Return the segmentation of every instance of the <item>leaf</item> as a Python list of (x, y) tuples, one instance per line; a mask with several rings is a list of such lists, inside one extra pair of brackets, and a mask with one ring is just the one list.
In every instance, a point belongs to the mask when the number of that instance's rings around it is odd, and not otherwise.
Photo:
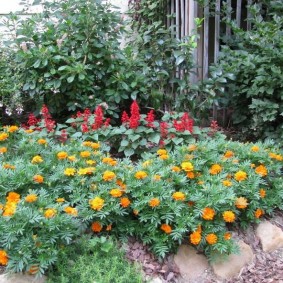
[(124, 153), (126, 157), (128, 157), (134, 154), (134, 150), (132, 148), (128, 148), (124, 150)]
[(41, 62), (41, 61), (39, 58), (33, 65), (34, 68), (38, 68), (40, 66)]
[(68, 76), (67, 81), (68, 83), (72, 83), (74, 81), (75, 75), (73, 75), (69, 77)]
[(82, 136), (82, 132), (77, 132), (70, 137), (74, 138), (78, 138)]
[(180, 56), (176, 59), (176, 64), (177, 66), (181, 64), (183, 61), (184, 63), (185, 57), (181, 56)]
[(121, 141), (121, 146), (125, 147), (128, 146), (129, 142), (128, 140), (124, 139)]

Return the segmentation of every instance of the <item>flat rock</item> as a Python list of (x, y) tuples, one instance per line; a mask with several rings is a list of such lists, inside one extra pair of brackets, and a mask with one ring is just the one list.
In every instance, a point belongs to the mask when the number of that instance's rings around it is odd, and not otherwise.
[(211, 263), (211, 265), (215, 274), (223, 279), (228, 279), (235, 276), (239, 274), (242, 268), (247, 264), (251, 263), (253, 260), (254, 255), (252, 250), (251, 247), (242, 241), (239, 241), (238, 244), (240, 249), (240, 253), (238, 254), (230, 254), (226, 260), (222, 262)]
[(48, 279), (44, 276), (40, 278), (35, 278), (35, 276), (23, 274), (21, 273), (11, 275), (5, 274), (0, 275), (0, 283), (43, 283)]
[(181, 245), (178, 250), (177, 254), (174, 256), (174, 260), (180, 271), (181, 276), (184, 280), (184, 281), (181, 282), (186, 282), (185, 280), (191, 281), (191, 280), (195, 280), (199, 277), (203, 275), (209, 267), (209, 265), (208, 261), (205, 256), (197, 253), (197, 250), (190, 246), (185, 245)]
[(266, 252), (271, 252), (275, 250), (283, 247), (283, 232), (280, 228), (275, 225), (271, 224), (269, 221), (265, 221), (261, 223), (260, 223), (257, 228), (256, 230), (256, 234), (260, 240), (262, 247), (263, 251)]

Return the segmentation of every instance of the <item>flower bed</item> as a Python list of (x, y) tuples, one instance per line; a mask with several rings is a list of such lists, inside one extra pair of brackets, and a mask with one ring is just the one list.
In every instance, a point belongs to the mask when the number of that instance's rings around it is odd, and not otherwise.
[(0, 201), (1, 205), (0, 230), (0, 263), (15, 272), (26, 271), (33, 273), (44, 273), (50, 265), (56, 263), (58, 251), (84, 233), (104, 234), (111, 233), (120, 237), (134, 235), (149, 245), (158, 256), (163, 257), (170, 251), (174, 251), (183, 241), (194, 246), (205, 253), (211, 258), (219, 253), (228, 254), (237, 250), (229, 229), (236, 223), (246, 226), (252, 222), (258, 222), (261, 216), (266, 213), (270, 214), (276, 208), (282, 208), (283, 191), (282, 184), (282, 152), (272, 142), (251, 144), (228, 141), (223, 137), (209, 138), (177, 146), (171, 151), (162, 148), (153, 153), (146, 153), (136, 163), (127, 158), (119, 160), (109, 156), (109, 146), (90, 139), (85, 141), (74, 138), (65, 143), (59, 143), (44, 132), (10, 126), (0, 129)]

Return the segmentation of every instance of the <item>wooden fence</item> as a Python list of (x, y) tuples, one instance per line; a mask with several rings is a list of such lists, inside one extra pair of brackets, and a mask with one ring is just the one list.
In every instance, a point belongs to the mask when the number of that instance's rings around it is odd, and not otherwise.
[(216, 61), (220, 50), (220, 35), (231, 36), (231, 29), (221, 21), (220, 11), (222, 8), (224, 1), (231, 13), (229, 13), (227, 17), (233, 20), (236, 20), (237, 25), (247, 30), (251, 28), (251, 24), (248, 20), (249, 16), (248, 13), (247, 6), (252, 4), (254, 0), (214, 0), (215, 4), (212, 9), (210, 5), (200, 6), (195, 0), (168, 0), (168, 14), (175, 14), (175, 16), (167, 20), (167, 26), (176, 26), (175, 30), (177, 39), (190, 34), (196, 28), (194, 18), (204, 18), (203, 23), (201, 27), (198, 31), (200, 37), (198, 41), (198, 46), (194, 54), (195, 60), (198, 66), (196, 74), (191, 77), (192, 82), (202, 80), (208, 76), (208, 68), (210, 64)]

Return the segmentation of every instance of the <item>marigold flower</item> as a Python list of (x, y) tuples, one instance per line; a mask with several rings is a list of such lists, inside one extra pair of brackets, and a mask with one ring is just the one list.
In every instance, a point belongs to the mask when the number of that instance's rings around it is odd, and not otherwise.
[(44, 212), (45, 219), (46, 218), (53, 218), (56, 214), (57, 213), (56, 209), (50, 208), (48, 209)]
[(251, 151), (256, 152), (257, 152), (261, 149), (257, 146), (255, 145), (251, 147)]
[(166, 234), (170, 234), (172, 231), (172, 229), (170, 225), (166, 224), (162, 224), (160, 229), (166, 233)]
[(19, 128), (20, 127), (13, 125), (15, 126), (12, 126), (8, 127), (7, 131), (10, 133), (12, 133), (18, 130)]
[(223, 180), (222, 183), (223, 185), (228, 187), (232, 186), (232, 182), (229, 180)]
[(218, 164), (213, 164), (210, 169), (209, 171), (211, 173), (209, 174), (216, 175), (222, 171), (222, 167)]
[(74, 155), (70, 156), (68, 156), (68, 160), (73, 162), (76, 161), (76, 156)]
[(76, 172), (76, 169), (74, 168), (66, 168), (64, 171), (64, 175), (69, 176), (74, 176)]
[(243, 197), (238, 197), (235, 202), (235, 206), (240, 209), (245, 209), (248, 205), (247, 199)]
[(195, 151), (197, 149), (197, 145), (193, 144), (191, 145), (189, 145), (188, 148), (189, 151)]
[(180, 172), (181, 170), (181, 168), (177, 166), (174, 166), (170, 169), (174, 172)]
[(259, 175), (263, 176), (261, 177), (267, 176), (268, 170), (267, 172), (267, 168), (263, 165), (260, 165), (255, 168), (255, 172)]
[(153, 180), (157, 181), (161, 180), (161, 176), (159, 175), (154, 175), (153, 178)]
[(110, 171), (106, 171), (103, 173), (103, 177), (102, 177), (104, 181), (112, 181), (115, 177), (116, 179), (116, 174), (114, 172)]
[(234, 156), (234, 152), (229, 150), (225, 152), (224, 157), (226, 158), (230, 158)]
[(8, 134), (4, 132), (0, 132), (0, 141), (5, 141), (8, 137), (9, 135)]
[(158, 198), (154, 198), (149, 201), (149, 206), (152, 207), (156, 207), (160, 205), (160, 200)]
[(2, 168), (3, 167), (5, 169), (9, 169), (14, 170), (16, 167), (13, 165), (7, 163), (3, 164)]
[(78, 213), (77, 209), (69, 206), (68, 206), (64, 208), (64, 211), (68, 214), (73, 216), (77, 216), (78, 214)]
[(174, 194), (173, 192), (172, 198), (177, 201), (184, 201), (186, 197), (184, 193), (182, 192), (175, 192)]
[(94, 197), (96, 198), (90, 200), (89, 203), (92, 209), (95, 210), (99, 211), (100, 210), (103, 208), (105, 202), (102, 198), (98, 197)]
[(44, 181), (44, 177), (40, 175), (35, 175), (33, 178), (34, 182), (39, 183), (43, 183)]
[(0, 147), (0, 154), (6, 153), (7, 151), (7, 147)]
[(81, 153), (80, 151), (80, 156), (83, 158), (87, 158), (91, 156), (91, 152), (87, 151), (82, 151)]
[(100, 148), (100, 144), (98, 143), (92, 142), (91, 144), (91, 148), (95, 150), (99, 149)]
[(282, 161), (283, 159), (282, 155), (274, 153), (270, 152), (272, 153), (269, 153), (269, 157), (278, 161)]
[(91, 160), (86, 160), (86, 164), (91, 165), (97, 164), (96, 163), (96, 161), (89, 159)]
[(3, 265), (7, 265), (8, 261), (8, 256), (5, 250), (0, 250), (0, 264)]
[(25, 197), (25, 201), (29, 203), (35, 202), (37, 199), (38, 198), (36, 194), (30, 194)]
[(182, 171), (183, 170), (187, 172), (193, 171), (194, 169), (194, 167), (192, 163), (190, 162), (186, 162), (188, 161), (184, 162), (181, 164)]
[(152, 160), (145, 160), (147, 161), (143, 162), (142, 166), (145, 167), (150, 166), (148, 165), (152, 164)]
[(4, 207), (3, 216), (8, 217), (8, 216), (12, 216), (14, 215), (16, 211), (17, 205), (15, 202), (10, 202), (8, 201)]
[(66, 159), (68, 157), (68, 153), (63, 151), (62, 151), (58, 153), (57, 154), (57, 158), (60, 160)]
[(215, 215), (215, 210), (211, 208), (207, 207), (203, 209), (202, 214), (202, 218), (206, 220), (213, 220), (213, 219)]
[(9, 192), (7, 197), (6, 198), (7, 201), (10, 202), (18, 203), (20, 200), (20, 194), (19, 194), (15, 192)]
[(263, 214), (264, 216), (264, 210), (263, 210), (259, 208), (257, 209), (256, 210), (254, 213), (255, 218), (260, 218)]
[(201, 233), (197, 231), (194, 231), (194, 232), (190, 234), (190, 242), (194, 245), (198, 245), (200, 243), (201, 239)]
[(191, 171), (192, 172), (187, 172), (186, 176), (190, 179), (194, 179), (195, 177), (195, 173)]
[(165, 154), (164, 155), (160, 155), (159, 157), (161, 160), (165, 160), (169, 158), (169, 155)]
[(98, 222), (93, 222), (91, 226), (92, 231), (98, 233), (102, 230), (102, 225)]
[(91, 141), (85, 141), (82, 143), (83, 145), (84, 146), (90, 147), (92, 143)]
[(255, 164), (251, 163), (253, 164), (250, 164), (250, 166), (251, 168), (255, 168)]
[(265, 198), (266, 194), (266, 191), (264, 189), (260, 189), (259, 192), (261, 198)]
[(235, 221), (236, 217), (235, 213), (231, 211), (224, 211), (222, 215), (225, 222), (231, 223)]
[(243, 181), (247, 179), (247, 173), (243, 171), (239, 171), (234, 174), (234, 179), (238, 181), (238, 182)]
[(65, 199), (63, 198), (58, 198), (57, 197), (56, 202), (60, 203), (65, 202)]
[(139, 171), (135, 173), (135, 178), (138, 179), (143, 179), (147, 177), (148, 176), (146, 172), (144, 171)]
[(28, 129), (24, 131), (29, 134), (29, 133), (33, 133), (35, 131), (32, 129)]
[(47, 144), (47, 141), (44, 139), (39, 139), (37, 142), (38, 144), (43, 145)]
[(88, 167), (86, 168), (80, 168), (78, 171), (78, 175), (90, 175), (95, 171), (95, 167)]
[(110, 195), (113, 197), (117, 198), (122, 196), (123, 192), (122, 193), (121, 189), (113, 189), (110, 191)]
[(208, 244), (212, 245), (217, 243), (218, 237), (213, 233), (211, 233), (207, 235), (206, 236), (205, 238)]
[(41, 156), (39, 155), (37, 155), (33, 157), (31, 161), (32, 164), (41, 163), (43, 162), (43, 160)]
[(224, 239), (226, 240), (230, 240), (232, 236), (231, 233), (227, 232), (224, 234)]
[(163, 155), (167, 155), (167, 150), (165, 149), (159, 149), (158, 151), (157, 149), (157, 153), (159, 156)]
[(124, 197), (120, 199), (120, 205), (124, 208), (128, 207), (131, 203), (131, 201), (126, 197)]
[(112, 224), (108, 224), (110, 225), (107, 225), (106, 230), (107, 231), (111, 231), (112, 229)]
[(110, 157), (104, 157), (102, 160), (103, 163), (113, 166), (116, 166), (117, 165), (117, 161), (114, 159)]

